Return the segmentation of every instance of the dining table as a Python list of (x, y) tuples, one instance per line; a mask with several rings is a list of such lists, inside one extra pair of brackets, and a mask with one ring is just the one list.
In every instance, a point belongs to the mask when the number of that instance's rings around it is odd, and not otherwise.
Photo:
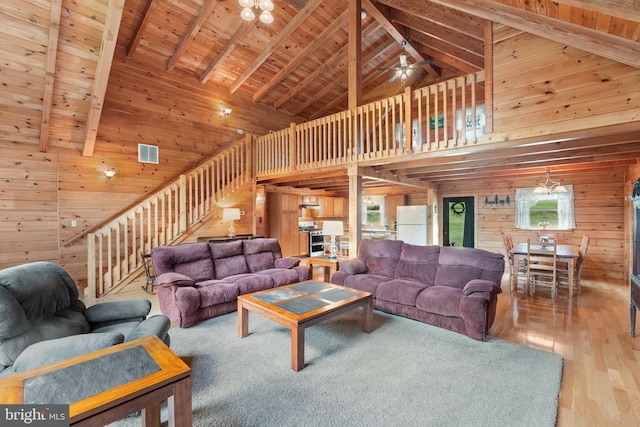
[[(572, 245), (556, 245), (556, 257), (560, 260), (567, 263), (567, 272), (569, 291), (569, 297), (572, 298), (574, 286), (574, 275), (573, 273), (576, 261), (579, 255), (579, 247)], [(514, 265), (519, 265), (520, 257), (526, 258), (528, 253), (527, 243), (519, 243), (513, 248), (511, 252), (514, 258)], [(543, 243), (536, 243), (536, 245), (531, 245), (538, 248), (543, 247)], [(515, 278), (517, 288), (518, 275)]]

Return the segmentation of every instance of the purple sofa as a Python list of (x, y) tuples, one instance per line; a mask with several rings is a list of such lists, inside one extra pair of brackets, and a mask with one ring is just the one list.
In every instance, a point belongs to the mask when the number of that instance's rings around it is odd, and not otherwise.
[(418, 246), (391, 240), (372, 240), (364, 239), (358, 249), (358, 258), (340, 262), (339, 270), (330, 277), (332, 283), (374, 293), (374, 307), (379, 310), (407, 317), (464, 334), (476, 340), (484, 341), (495, 317), (497, 296), (501, 291), (500, 285), (504, 271), (504, 255), (472, 248), (429, 246)]
[(279, 242), (274, 238), (258, 238), (249, 240), (241, 240), (219, 243), (192, 243), (170, 246), (160, 246), (152, 249), (152, 261), (156, 277), (154, 283), (158, 288), (160, 311), (181, 327), (188, 327), (199, 321), (237, 310), (237, 296), (270, 288), (299, 282), (309, 279), (309, 269), (304, 266), (299, 266), (300, 258), (282, 258)]

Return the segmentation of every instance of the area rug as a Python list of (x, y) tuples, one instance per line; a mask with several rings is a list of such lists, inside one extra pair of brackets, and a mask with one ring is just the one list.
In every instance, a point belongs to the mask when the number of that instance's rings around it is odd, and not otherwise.
[[(562, 358), (556, 355), (495, 339), (479, 342), (449, 331), (412, 320), (374, 311), (374, 331), (369, 334), (362, 332), (362, 313), (359, 309), (306, 329), (305, 368), (298, 373), (290, 369), (290, 331), (251, 312), (249, 318), (250, 335), (242, 340), (237, 334), (237, 312), (207, 320), (189, 328), (170, 330), (171, 348), (192, 367), (193, 426), (537, 426), (555, 426), (562, 369)], [(113, 424), (118, 426), (135, 425), (141, 420), (131, 417)], [(161, 414), (166, 421), (166, 407)]]

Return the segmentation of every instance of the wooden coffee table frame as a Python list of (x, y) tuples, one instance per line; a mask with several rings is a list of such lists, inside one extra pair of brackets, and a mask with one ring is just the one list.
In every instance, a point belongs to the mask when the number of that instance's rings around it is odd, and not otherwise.
[[(367, 333), (372, 332), (373, 320), (373, 294), (354, 289), (311, 280), (239, 296), (238, 301), (238, 333), (241, 338), (249, 336), (248, 312), (251, 311), (271, 320), (291, 330), (291, 367), (295, 372), (304, 369), (304, 337), (306, 328), (358, 307), (363, 307), (363, 331)], [(295, 292), (292, 288), (305, 283), (319, 283), (333, 289), (341, 289), (357, 293), (352, 297), (336, 302), (323, 300), (331, 304), (301, 314), (297, 314), (278, 307), (278, 303), (269, 303), (255, 298), (255, 296), (278, 290), (288, 290)], [(312, 294), (300, 293), (300, 297), (310, 297), (322, 300), (320, 292)]]
[(192, 427), (191, 370), (188, 365), (168, 348), (156, 335), (135, 340), (62, 361), (39, 368), (19, 373), (0, 379), (0, 401), (4, 404), (22, 404), (24, 400), (23, 388), (25, 380), (117, 352), (136, 346), (142, 346), (160, 368), (158, 371), (109, 390), (69, 404), (70, 426), (103, 426), (140, 410), (142, 426), (160, 426), (160, 408), (163, 401), (168, 399), (169, 427)]

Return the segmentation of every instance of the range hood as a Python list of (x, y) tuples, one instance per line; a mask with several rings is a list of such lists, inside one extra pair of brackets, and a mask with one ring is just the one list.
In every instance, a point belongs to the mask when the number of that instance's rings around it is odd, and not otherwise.
[(302, 198), (302, 202), (300, 206), (302, 208), (309, 209), (313, 209), (317, 210), (320, 209), (317, 196), (303, 196)]

